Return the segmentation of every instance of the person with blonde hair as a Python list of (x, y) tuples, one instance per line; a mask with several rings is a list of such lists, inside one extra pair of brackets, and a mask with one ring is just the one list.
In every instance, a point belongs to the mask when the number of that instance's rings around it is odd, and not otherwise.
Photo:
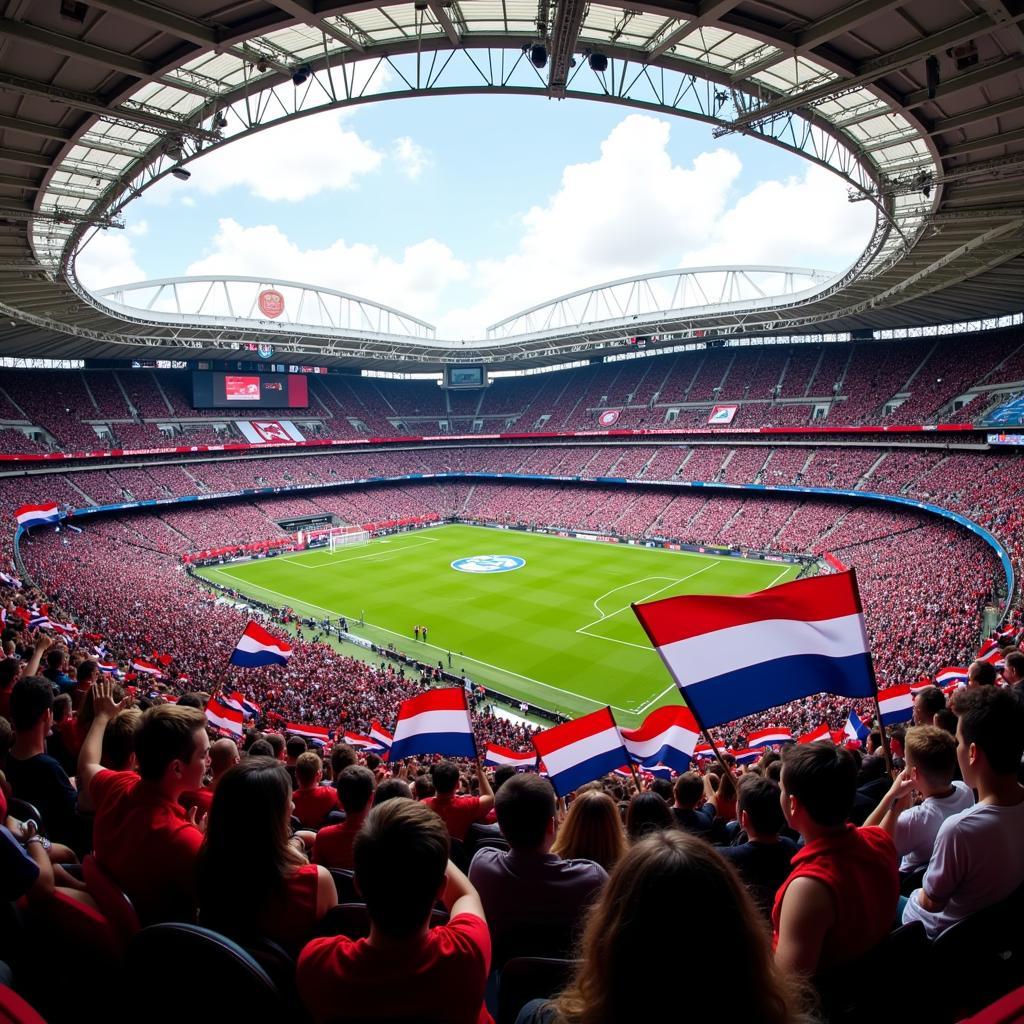
[(547, 1004), (539, 999), (525, 1006), (516, 1024), (612, 1024), (661, 1019), (673, 993), (685, 990), (685, 1019), (719, 1019), (723, 1011), (722, 993), (716, 985), (707, 985), (704, 970), (696, 965), (689, 977), (684, 966), (694, 958), (680, 957), (680, 938), (686, 923), (709, 922), (730, 942), (728, 1016), (768, 1024), (794, 1024), (804, 1021), (805, 989), (800, 979), (786, 976), (774, 963), (767, 929), (734, 869), (705, 841), (672, 828), (654, 834), (634, 844), (617, 864), (602, 894), (589, 913), (581, 945), (580, 964), (566, 989)]
[(617, 806), (608, 794), (597, 788), (580, 793), (569, 807), (565, 818), (560, 825), (551, 852), (566, 860), (575, 859), (586, 859), (598, 864), (609, 873), (625, 852), (628, 846)]

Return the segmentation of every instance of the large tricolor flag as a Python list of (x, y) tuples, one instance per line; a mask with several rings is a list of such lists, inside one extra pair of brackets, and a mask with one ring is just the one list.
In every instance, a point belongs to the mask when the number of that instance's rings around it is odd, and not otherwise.
[(606, 707), (533, 736), (533, 743), (549, 774), (550, 781), (558, 794), (563, 797), (580, 786), (613, 771), (630, 760), (610, 709)]
[(519, 769), (536, 769), (538, 760), (536, 751), (520, 752), (489, 743), (485, 747), (484, 766), (491, 767), (511, 766)]
[(287, 722), (284, 727), (285, 731), (294, 735), (301, 736), (318, 744), (325, 745), (329, 740), (330, 736), (328, 728), (311, 725)]
[(797, 741), (799, 744), (803, 744), (826, 740), (831, 741), (831, 731), (828, 723), (823, 723), (818, 727), (811, 731), (800, 736)]
[(687, 771), (701, 732), (691, 711), (682, 705), (669, 705), (652, 711), (637, 729), (620, 729), (622, 742), (634, 761), (645, 767), (660, 764), (666, 764), (679, 773)]
[(887, 688), (878, 692), (878, 704), (882, 726), (888, 726), (911, 720), (913, 716), (913, 696), (910, 685), (901, 685)]
[(40, 504), (26, 504), (15, 509), (14, 516), (19, 525), (25, 530), (35, 526), (57, 523), (61, 517), (58, 502), (47, 502)]
[(232, 693), (221, 697), (220, 702), (226, 706), (243, 713), (243, 717), (245, 712), (242, 695), (237, 690)]
[(230, 663), (241, 667), (252, 668), (278, 664), (286, 664), (292, 653), (291, 645), (271, 634), (256, 622), (250, 621), (247, 625), (230, 658)]
[(860, 599), (852, 571), (800, 580), (745, 596), (678, 596), (632, 607), (697, 719), (706, 729), (823, 691), (852, 698), (875, 696), (875, 683)]
[(871, 731), (851, 707), (847, 720), (844, 725), (844, 734), (848, 742), (856, 744), (864, 744)]
[(243, 716), (242, 712), (222, 703), (215, 698), (211, 698), (206, 706), (205, 713), (207, 719), (213, 727), (230, 733), (241, 738), (243, 731)]
[(734, 751), (733, 756), (738, 764), (751, 764), (757, 762), (764, 753), (763, 748), (754, 748), (753, 747)]
[(376, 741), (383, 748), (384, 752), (382, 756), (384, 761), (388, 760), (388, 754), (393, 742), (393, 735), (385, 729), (377, 720), (373, 720), (371, 726), (369, 734), (370, 738)]
[(465, 693), (461, 686), (429, 690), (402, 703), (390, 750), (390, 761), (396, 761), (418, 754), (437, 754), (475, 758), (477, 753)]
[(674, 775), (679, 774), (667, 764), (658, 764), (646, 765), (640, 766), (639, 770), (642, 774), (649, 775), (658, 778), (662, 778), (670, 781)]
[(777, 727), (773, 727), (748, 733), (747, 746), (753, 748), (793, 742), (792, 732), (788, 729)]
[(964, 667), (947, 666), (940, 669), (935, 676), (935, 684), (940, 687), (944, 687), (955, 684), (966, 684), (968, 680), (968, 669)]

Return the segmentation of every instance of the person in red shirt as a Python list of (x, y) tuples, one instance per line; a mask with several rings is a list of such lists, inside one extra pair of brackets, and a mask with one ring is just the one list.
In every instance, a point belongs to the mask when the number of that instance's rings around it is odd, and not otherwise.
[(452, 838), (464, 843), (469, 826), (474, 823), (484, 821), (494, 806), (494, 794), (489, 781), (480, 763), (476, 763), (476, 773), (479, 784), (480, 796), (457, 796), (456, 791), (460, 779), (458, 766), (449, 761), (442, 761), (432, 766), (430, 772), (436, 796), (425, 798), (422, 803), (442, 818)]
[(186, 791), (181, 794), (179, 801), (186, 810), (197, 807), (197, 817), (208, 814), (212, 804), (215, 789), (221, 777), (240, 760), (237, 744), (233, 739), (225, 737), (215, 741), (210, 748), (211, 781), (197, 790)]
[(858, 958), (880, 942), (892, 928), (899, 895), (898, 859), (892, 839), (882, 828), (847, 824), (856, 796), (857, 766), (851, 752), (826, 741), (790, 746), (783, 754), (780, 801), (787, 822), (802, 835), (806, 844), (792, 857), (790, 874), (778, 891), (772, 913), (775, 959), (784, 970), (807, 975)]
[(342, 770), (335, 782), (335, 788), (346, 817), (343, 823), (321, 828), (317, 834), (313, 849), (313, 862), (332, 868), (351, 870), (354, 864), (353, 845), (369, 811), (375, 790), (376, 779), (373, 773), (364, 766), (350, 765)]
[(292, 797), (295, 815), (305, 829), (317, 829), (323, 824), (331, 811), (340, 809), (338, 797), (334, 787), (321, 785), (323, 776), (322, 761), (316, 753), (307, 751), (299, 755), (294, 766), (297, 785)]
[(238, 938), (261, 937), (278, 943), (294, 956), (311, 935), (318, 920), (337, 902), (337, 891), (328, 869), (307, 863), (302, 838), (290, 836), (291, 782), (286, 767), (272, 758), (251, 757), (226, 771), (216, 788), (198, 868), (199, 919), (202, 924)]
[(154, 706), (143, 713), (135, 735), (138, 771), (111, 771), (101, 766), (102, 740), (107, 723), (123, 709), (124, 702), (114, 703), (111, 682), (99, 681), (92, 687), (94, 718), (82, 746), (78, 766), (79, 809), (96, 809), (93, 836), (96, 862), (129, 897), (143, 924), (172, 920), (191, 920), (194, 916), (196, 859), (204, 837), (197, 823), (194, 809), (188, 816), (178, 801), (182, 791), (198, 789), (208, 766), (209, 742), (204, 713), (198, 709), (171, 705)]
[[(301, 998), (316, 1024), (337, 1020), (340, 1013), (355, 1020), (417, 1019), (455, 1024), (492, 1024), (483, 1000), (491, 956), (489, 933), (479, 897), (467, 877), (449, 861), (450, 837), (441, 819), (418, 802), (396, 798), (373, 808), (355, 842), (355, 879), (367, 905), (372, 927), (368, 938), (353, 940), (341, 935), (313, 940), (304, 948), (297, 963), (296, 984)], [(451, 915), (448, 924), (430, 928), (431, 909), (439, 896)]]

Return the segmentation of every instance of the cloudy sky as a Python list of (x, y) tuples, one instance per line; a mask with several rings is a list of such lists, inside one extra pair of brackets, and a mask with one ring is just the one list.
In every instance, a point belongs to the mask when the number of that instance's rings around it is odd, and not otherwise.
[(352, 110), (312, 115), (232, 143), (190, 164), (191, 181), (164, 180), (127, 208), (127, 230), (100, 233), (78, 258), (78, 272), (85, 285), (96, 288), (150, 278), (210, 274), (250, 275), (323, 285), (372, 299), (435, 323), (442, 338), (480, 337), (486, 326), (521, 309), (578, 288), (621, 277), (682, 266), (749, 263), (843, 269), (855, 258), (870, 236), (871, 204), (849, 204), (844, 183), (829, 173), (769, 145), (734, 136), (715, 141), (706, 125), (601, 104), (508, 97), (438, 97), (382, 102)]

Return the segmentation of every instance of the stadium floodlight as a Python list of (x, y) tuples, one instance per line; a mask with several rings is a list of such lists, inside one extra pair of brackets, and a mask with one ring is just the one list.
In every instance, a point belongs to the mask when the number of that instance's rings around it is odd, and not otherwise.
[(608, 67), (608, 58), (605, 54), (597, 52), (591, 52), (588, 56), (588, 62), (591, 70), (597, 73), (604, 73)]
[(191, 176), (190, 171), (179, 165), (171, 168), (171, 174), (180, 180), (185, 181), (189, 180)]
[(548, 54), (546, 46), (542, 43), (538, 42), (530, 46), (529, 53), (531, 63), (538, 69), (542, 69), (546, 66), (548, 58)]

